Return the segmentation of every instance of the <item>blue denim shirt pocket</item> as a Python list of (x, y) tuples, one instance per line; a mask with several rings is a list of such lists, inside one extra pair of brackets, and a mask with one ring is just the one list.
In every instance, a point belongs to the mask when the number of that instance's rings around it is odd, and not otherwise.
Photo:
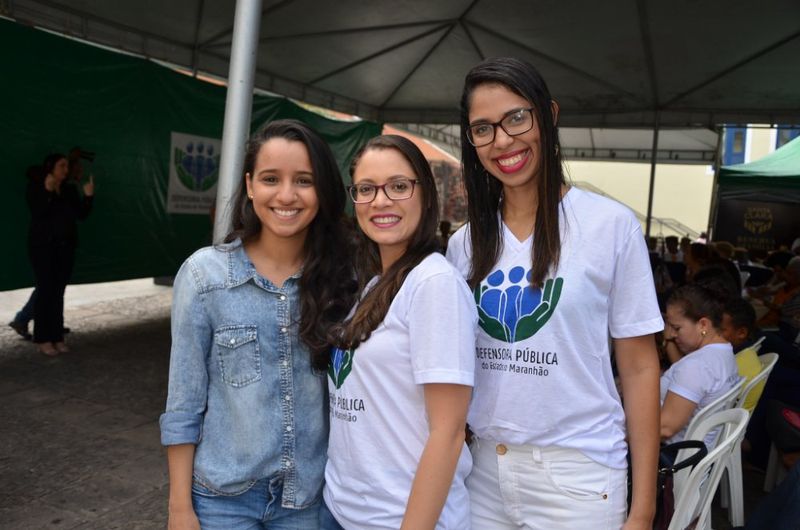
[(229, 325), (217, 328), (214, 333), (215, 350), (214, 354), (218, 362), (222, 380), (233, 387), (242, 387), (261, 380), (261, 359), (259, 351), (257, 325)]

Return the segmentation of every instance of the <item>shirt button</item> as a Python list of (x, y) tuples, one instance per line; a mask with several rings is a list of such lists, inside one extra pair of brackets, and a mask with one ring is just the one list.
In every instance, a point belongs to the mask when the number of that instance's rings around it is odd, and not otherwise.
[(290, 395), (286, 395), (285, 398), (286, 401), (290, 401), (291, 400), (291, 396)]
[(282, 301), (286, 300), (286, 296), (284, 295), (280, 295), (279, 299)]
[(285, 333), (287, 332), (287, 328), (285, 327), (281, 327), (280, 329), (281, 333)]
[(291, 432), (292, 431), (292, 427), (291, 426), (287, 426), (286, 429), (287, 432)]
[(505, 455), (507, 452), (507, 447), (503, 444), (498, 444), (496, 447), (496, 453), (499, 455)]
[(235, 344), (235, 339), (231, 338), (233, 339), (230, 339), (229, 343), (232, 345)]
[(282, 366), (287, 367), (288, 365), (288, 361), (284, 360), (282, 363)]

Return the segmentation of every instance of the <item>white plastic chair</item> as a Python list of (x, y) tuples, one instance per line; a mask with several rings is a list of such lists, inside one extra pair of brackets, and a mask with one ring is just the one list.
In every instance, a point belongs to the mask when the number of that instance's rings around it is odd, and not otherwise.
[[(683, 439), (693, 439), (688, 437), (689, 433), (695, 425), (699, 423), (709, 416), (719, 411), (725, 410), (733, 408), (739, 400), (739, 396), (746, 379), (741, 376), (731, 389), (711, 403), (702, 408), (690, 421), (687, 427), (686, 435)], [(716, 446), (714, 442), (707, 448), (709, 452)]]
[[(721, 505), (728, 508), (728, 516), (732, 526), (736, 527), (744, 525), (743, 492), (743, 484), (741, 454), (740, 443), (732, 454), (726, 466), (726, 474), (721, 486)], [(736, 404), (737, 408), (744, 408), (744, 403), (748, 395), (758, 383), (763, 381), (767, 378), (777, 362), (779, 357), (777, 353), (768, 353), (758, 357), (762, 367), (760, 372), (742, 389)]]
[[(744, 384), (745, 379), (740, 377), (736, 384), (724, 394), (700, 410), (689, 422), (684, 439), (699, 439), (704, 441), (704, 438), (693, 438), (689, 435), (696, 430), (698, 424), (715, 413), (726, 410), (732, 409), (738, 400), (742, 388)], [(682, 482), (688, 474), (688, 468), (675, 473), (674, 479), (675, 489), (680, 489)], [(687, 458), (691, 454), (692, 450), (684, 450), (679, 452), (676, 457), (676, 461), (681, 461)], [(717, 433), (713, 443), (707, 445), (707, 449), (709, 453), (716, 447), (717, 440), (719, 433)]]
[(680, 486), (675, 481), (674, 492), (676, 501), (674, 513), (668, 528), (672, 530), (683, 530), (694, 522), (698, 523), (693, 528), (710, 528), (710, 519), (711, 503), (730, 455), (738, 446), (744, 434), (749, 417), (746, 410), (735, 408), (736, 409), (723, 410), (704, 417), (700, 422), (695, 423), (687, 433), (686, 439), (703, 440), (708, 433), (715, 430), (719, 431), (716, 445), (701, 462), (687, 473)]
[(748, 347), (752, 349), (756, 352), (757, 354), (761, 347), (761, 346), (764, 341), (766, 337), (767, 336), (762, 336), (750, 346)]

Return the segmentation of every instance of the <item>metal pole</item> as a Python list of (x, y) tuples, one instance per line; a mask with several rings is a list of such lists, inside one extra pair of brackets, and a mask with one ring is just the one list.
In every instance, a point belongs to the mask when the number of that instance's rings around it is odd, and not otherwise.
[(224, 120), (219, 179), (217, 185), (216, 207), (213, 238), (218, 243), (230, 231), (231, 215), (231, 203), (242, 176), (244, 148), (249, 133), (256, 60), (261, 16), (262, 0), (237, 0), (236, 5)]
[(660, 123), (660, 111), (657, 110), (655, 114), (654, 132), (651, 156), (651, 169), (649, 186), (648, 201), (646, 224), (645, 236), (649, 238), (651, 231), (652, 211), (654, 192), (654, 186), (656, 166), (658, 140)]
[(707, 230), (707, 241), (709, 242), (713, 240), (719, 203), (719, 173), (722, 162), (722, 144), (724, 128), (717, 126), (717, 144), (712, 187), (711, 205), (709, 211), (709, 218)]

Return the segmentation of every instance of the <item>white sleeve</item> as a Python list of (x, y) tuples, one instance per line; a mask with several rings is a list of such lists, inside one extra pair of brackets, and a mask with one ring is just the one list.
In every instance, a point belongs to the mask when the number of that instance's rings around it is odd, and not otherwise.
[(477, 330), (477, 312), (475, 303), (465, 282), (455, 270), (433, 275), (420, 282), (415, 288), (408, 311), (408, 316), (412, 370), (416, 384), (447, 383), (474, 386), (475, 341)]
[(707, 370), (703, 369), (702, 363), (692, 362), (692, 359), (686, 359), (674, 367), (672, 377), (672, 381), (667, 390), (693, 402), (698, 404), (708, 392), (713, 381), (709, 380)]
[(640, 336), (658, 332), (665, 329), (658, 305), (648, 253), (642, 232), (637, 220), (635, 228), (624, 242), (615, 259), (613, 281), (610, 292), (608, 321), (610, 334), (614, 338), (624, 338)]
[(448, 242), (446, 257), (449, 262), (457, 269), (458, 269), (466, 279), (469, 275), (471, 264), (471, 253), (469, 248), (468, 225), (464, 225), (451, 236)]

